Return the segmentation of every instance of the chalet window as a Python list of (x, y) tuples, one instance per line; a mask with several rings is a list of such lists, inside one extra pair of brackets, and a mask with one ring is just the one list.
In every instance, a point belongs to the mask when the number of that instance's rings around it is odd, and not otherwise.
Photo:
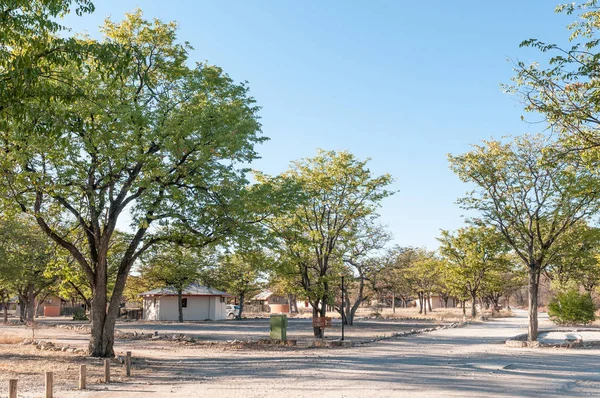
[(153, 306), (155, 307), (157, 303), (157, 299), (155, 297), (153, 300)]
[(182, 298), (182, 307), (185, 308), (187, 307), (187, 298)]
[(225, 297), (220, 297), (220, 301), (221, 303), (225, 303)]

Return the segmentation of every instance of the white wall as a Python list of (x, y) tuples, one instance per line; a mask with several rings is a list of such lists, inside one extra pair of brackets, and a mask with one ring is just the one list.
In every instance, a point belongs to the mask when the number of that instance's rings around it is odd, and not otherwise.
[[(220, 302), (220, 297), (214, 296), (182, 296), (187, 299), (187, 307), (182, 308), (184, 321), (215, 320), (226, 319), (226, 304)], [(156, 298), (156, 306), (153, 306), (153, 298), (144, 299), (144, 319), (150, 320), (173, 321), (178, 321), (178, 304), (176, 296), (164, 296)]]

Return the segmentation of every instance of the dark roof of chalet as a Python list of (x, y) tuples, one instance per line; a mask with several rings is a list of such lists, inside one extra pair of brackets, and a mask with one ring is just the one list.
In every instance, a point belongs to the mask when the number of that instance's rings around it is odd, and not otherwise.
[[(183, 290), (182, 295), (187, 296), (214, 296), (233, 297), (232, 295), (216, 289), (204, 286), (197, 284), (192, 284)], [(162, 288), (158, 288), (139, 294), (144, 297), (151, 296), (168, 296), (177, 295), (177, 290), (172, 287), (166, 287)]]
[(269, 290), (265, 290), (254, 296), (251, 300), (254, 301), (268, 300), (273, 294), (274, 293)]

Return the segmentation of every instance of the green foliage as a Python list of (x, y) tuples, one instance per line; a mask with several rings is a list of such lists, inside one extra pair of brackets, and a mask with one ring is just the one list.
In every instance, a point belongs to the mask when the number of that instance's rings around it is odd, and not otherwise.
[(74, 321), (87, 321), (88, 319), (88, 318), (83, 308), (79, 308), (75, 310), (72, 317)]
[(163, 287), (171, 287), (178, 291), (183, 290), (193, 283), (198, 281), (201, 269), (207, 266), (206, 259), (200, 251), (187, 248), (172, 244), (161, 244), (154, 247), (142, 257), (141, 265), (138, 270), (142, 278), (150, 288)]
[[(8, 74), (34, 76), (28, 80), (7, 78), (2, 80), (0, 110), (0, 195), (5, 208), (32, 214), (45, 233), (68, 252), (80, 268), (93, 293), (94, 321), (107, 328), (92, 328), (92, 355), (112, 355), (112, 334), (112, 322), (105, 322), (104, 318), (115, 319), (127, 276), (134, 262), (155, 244), (167, 241), (199, 246), (207, 245), (223, 239), (249, 220), (256, 221), (254, 211), (259, 207), (246, 204), (254, 192), (248, 188), (244, 167), (258, 156), (253, 147), (263, 141), (257, 115), (258, 109), (245, 84), (237, 84), (218, 67), (207, 63), (192, 64), (188, 58), (190, 46), (177, 40), (175, 23), (145, 20), (138, 9), (119, 23), (107, 20), (102, 30), (103, 38), (99, 40), (83, 37), (68, 39), (77, 51), (58, 51), (66, 42), (55, 35), (55, 28), (40, 31), (40, 36), (8, 45), (13, 51), (5, 58)], [(126, 237), (116, 258), (110, 256), (118, 220), (128, 210), (132, 217), (132, 234)], [(60, 6), (55, 15), (59, 16), (69, 4), (90, 5), (83, 1), (34, 2)], [(39, 62), (33, 62), (39, 51), (62, 55), (55, 57), (39, 57)], [(114, 284), (109, 284), (112, 264), (116, 265)]]
[(443, 277), (451, 294), (461, 299), (472, 299), (478, 296), (485, 285), (489, 291), (502, 289), (500, 274), (509, 271), (510, 264), (506, 256), (508, 249), (504, 237), (493, 228), (473, 226), (459, 229), (454, 233), (443, 231), (440, 240), (440, 252), (445, 260), (443, 273)]
[(262, 177), (262, 182), (273, 186), (281, 191), (285, 187), (291, 187), (296, 189), (297, 194), (294, 198), (294, 209), (267, 219), (266, 223), (280, 244), (279, 253), (284, 263), (291, 265), (287, 269), (297, 278), (314, 310), (320, 308), (324, 315), (326, 304), (332, 304), (335, 296), (330, 287), (333, 283), (337, 284), (343, 265), (344, 245), (340, 242), (352, 240), (353, 231), (357, 231), (356, 225), (374, 215), (382, 200), (393, 193), (385, 188), (393, 181), (389, 175), (373, 176), (367, 166), (368, 160), (361, 161), (348, 152), (320, 151), (316, 157), (293, 162), (291, 169), (276, 178)]
[(505, 237), (506, 241), (528, 268), (538, 271), (548, 266), (549, 254), (558, 239), (578, 223), (589, 218), (598, 211), (600, 193), (596, 188), (596, 175), (588, 170), (573, 167), (574, 159), (568, 156), (554, 157), (553, 152), (560, 145), (540, 136), (521, 136), (507, 143), (489, 141), (477, 146), (469, 153), (457, 156), (448, 155), (452, 169), (464, 182), (476, 184), (476, 189), (458, 201), (464, 209), (480, 211), (481, 216), (471, 221), (477, 224), (492, 226)]
[(559, 292), (552, 300), (549, 305), (548, 315), (553, 322), (564, 325), (583, 324), (585, 325), (594, 321), (596, 307), (589, 293), (580, 294), (577, 290), (571, 290), (566, 292)]
[[(600, 65), (598, 32), (600, 11), (595, 0), (578, 3), (564, 4), (557, 7), (555, 11), (574, 16), (574, 22), (568, 26), (569, 46), (563, 47), (537, 39), (529, 39), (522, 42), (521, 46), (539, 50), (541, 59), (530, 64), (518, 62), (515, 69), (516, 75), (513, 79), (514, 84), (506, 87), (508, 91), (518, 94), (526, 104), (525, 111), (544, 116), (551, 129), (559, 133), (571, 150), (581, 150), (585, 156), (596, 160), (598, 155), (597, 147), (600, 142), (600, 98), (598, 94), (600, 82), (597, 78), (597, 72)], [(593, 163), (589, 166), (597, 167)]]
[(250, 295), (258, 293), (264, 286), (264, 273), (273, 268), (273, 260), (269, 257), (265, 251), (259, 248), (239, 248), (235, 253), (228, 253), (219, 257), (212, 266), (206, 268), (202, 273), (202, 280), (208, 285), (236, 296), (240, 309), (238, 319), (242, 319), (243, 309), (243, 305)]

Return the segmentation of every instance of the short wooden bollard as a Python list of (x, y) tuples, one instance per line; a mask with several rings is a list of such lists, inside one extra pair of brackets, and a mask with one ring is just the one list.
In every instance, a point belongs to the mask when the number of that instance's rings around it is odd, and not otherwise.
[(46, 394), (45, 397), (48, 398), (52, 398), (53, 396), (53, 372), (45, 372), (45, 390)]
[(105, 359), (104, 362), (104, 382), (106, 383), (110, 383), (110, 361), (109, 359)]
[(18, 380), (16, 379), (10, 379), (9, 382), (9, 398), (17, 398), (17, 384)]
[(126, 376), (130, 377), (131, 375), (131, 353), (132, 352), (128, 351), (126, 353), (125, 363), (126, 367)]
[(79, 380), (79, 389), (81, 390), (86, 389), (86, 365), (80, 365)]

